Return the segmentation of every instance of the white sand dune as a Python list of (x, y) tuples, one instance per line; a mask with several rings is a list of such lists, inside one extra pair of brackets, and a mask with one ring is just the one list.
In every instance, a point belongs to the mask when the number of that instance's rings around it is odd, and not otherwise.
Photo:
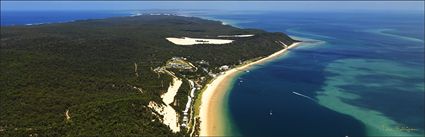
[(173, 82), (169, 87), (167, 91), (167, 92), (162, 95), (161, 94), (161, 98), (162, 98), (164, 103), (168, 105), (169, 104), (171, 104), (174, 100), (175, 95), (177, 94), (178, 90), (180, 87), (182, 83), (182, 80), (179, 79), (175, 77), (173, 78)]
[(233, 42), (233, 40), (221, 39), (212, 39), (196, 38), (192, 38), (186, 37), (178, 38), (168, 37), (170, 38), (165, 38), (169, 41), (177, 45), (187, 45), (204, 44), (227, 44)]
[(148, 107), (153, 109), (158, 113), (163, 116), (162, 122), (166, 125), (168, 125), (173, 132), (179, 132), (180, 130), (180, 128), (178, 122), (178, 116), (176, 112), (170, 104), (174, 101), (174, 98), (177, 93), (179, 89), (182, 84), (182, 80), (178, 79), (177, 77), (173, 77), (173, 83), (171, 84), (170, 85), (166, 93), (165, 93), (160, 97), (162, 98), (165, 105), (161, 104), (158, 104), (153, 101), (150, 102), (148, 106)]
[(245, 34), (243, 35), (220, 35), (217, 37), (240, 37), (238, 38), (245, 37), (251, 37), (255, 35), (253, 34)]
[(179, 127), (177, 114), (175, 110), (169, 105), (165, 105), (161, 104), (159, 105), (153, 101), (151, 101), (150, 103), (149, 101), (148, 107), (153, 109), (158, 113), (163, 116), (162, 122), (166, 125), (170, 127), (170, 129), (174, 132), (178, 132), (180, 131), (180, 127)]

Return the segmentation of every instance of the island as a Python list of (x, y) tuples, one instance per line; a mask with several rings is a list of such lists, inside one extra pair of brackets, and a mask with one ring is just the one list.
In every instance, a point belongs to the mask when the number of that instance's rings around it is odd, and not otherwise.
[(0, 135), (7, 136), (181, 136), (219, 135), (220, 116), (215, 114), (223, 103), (219, 100), (225, 95), (226, 87), (237, 73), (246, 72), (250, 66), (275, 58), (294, 46), (299, 42), (280, 32), (268, 32), (256, 29), (244, 29), (226, 25), (220, 21), (208, 20), (195, 17), (186, 17), (169, 14), (149, 14), (127, 17), (116, 17), (101, 19), (78, 20), (70, 22), (21, 26), (13, 26), (1, 27), (0, 64), (1, 110)]

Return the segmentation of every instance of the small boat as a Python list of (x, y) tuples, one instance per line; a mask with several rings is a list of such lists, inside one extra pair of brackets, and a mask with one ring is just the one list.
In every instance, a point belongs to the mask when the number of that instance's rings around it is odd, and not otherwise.
[(269, 112), (270, 116), (272, 115), (272, 110)]

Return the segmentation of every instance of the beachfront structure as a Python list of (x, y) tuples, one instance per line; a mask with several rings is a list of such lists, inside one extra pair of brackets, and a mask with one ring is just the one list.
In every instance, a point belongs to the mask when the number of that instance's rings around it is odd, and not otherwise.
[(228, 65), (224, 65), (220, 67), (219, 70), (220, 70), (224, 71), (229, 69), (229, 66)]

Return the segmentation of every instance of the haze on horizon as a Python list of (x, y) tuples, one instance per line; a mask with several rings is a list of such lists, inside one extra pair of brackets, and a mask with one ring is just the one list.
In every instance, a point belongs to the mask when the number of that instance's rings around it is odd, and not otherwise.
[(182, 1), (127, 1), (123, 2), (115, 1), (1, 1), (1, 11), (20, 11), (25, 10), (29, 11), (68, 10), (138, 10), (159, 9), (182, 10), (194, 10), (198, 9), (219, 10), (234, 10), (275, 11), (277, 10), (286, 11), (347, 11), (353, 10), (364, 11), (374, 10), (387, 12), (390, 11), (411, 11), (415, 12), (420, 11), (424, 12), (424, 1), (267, 1), (265, 2), (255, 1)]

